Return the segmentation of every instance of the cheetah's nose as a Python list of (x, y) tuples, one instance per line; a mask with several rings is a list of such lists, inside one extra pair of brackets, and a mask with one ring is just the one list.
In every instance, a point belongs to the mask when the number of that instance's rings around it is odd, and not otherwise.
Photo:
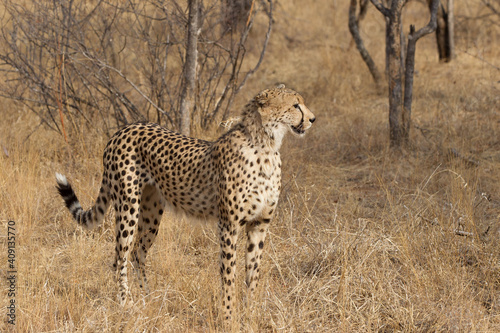
[(310, 121), (310, 123), (315, 123), (313, 122), (317, 119), (316, 118), (312, 118), (308, 121)]

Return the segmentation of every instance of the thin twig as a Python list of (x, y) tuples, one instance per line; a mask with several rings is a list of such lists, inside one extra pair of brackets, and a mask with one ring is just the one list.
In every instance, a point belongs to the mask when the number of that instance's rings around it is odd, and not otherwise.
[(457, 235), (467, 237), (473, 237), (473, 233), (460, 230), (457, 229), (453, 232)]
[(265, 39), (261, 53), (258, 61), (256, 65), (251, 70), (247, 72), (244, 78), (238, 87), (235, 91), (235, 94), (237, 94), (245, 84), (248, 78), (256, 72), (260, 66), (263, 60), (270, 38), (272, 28), (273, 18), (273, 4), (272, 0), (268, 0), (270, 5), (268, 16), (269, 18), (268, 30), (267, 30)]
[(115, 72), (134, 88), (144, 99), (159, 111), (165, 115), (169, 120), (169, 121), (173, 122), (173, 121), (169, 114), (158, 106), (145, 94), (131, 81), (119, 70), (97, 58), (93, 58), (86, 53), (87, 52), (82, 52), (82, 54), (90, 60), (95, 61), (97, 61), (101, 67), (109, 69)]
[(460, 51), (470, 56), (480, 60), (493, 68), (499, 71), (500, 71), (500, 67), (497, 66), (489, 62), (482, 57), (478, 56), (468, 52), (467, 50), (457, 49)]
[(58, 80), (59, 90), (57, 95), (56, 96), (56, 100), (58, 107), (61, 122), (61, 126), (65, 142), (68, 144), (68, 140), (66, 132), (64, 123), (62, 97), (62, 91), (63, 83), (62, 76), (64, 64), (63, 56), (61, 51), (60, 48), (60, 43), (58, 39), (57, 43), (58, 47), (58, 51), (59, 53), (57, 58), (59, 60), (57, 65), (58, 69)]

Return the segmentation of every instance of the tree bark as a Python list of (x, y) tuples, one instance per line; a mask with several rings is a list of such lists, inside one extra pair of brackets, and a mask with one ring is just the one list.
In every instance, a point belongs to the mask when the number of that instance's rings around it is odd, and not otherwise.
[(410, 32), (408, 38), (408, 45), (406, 61), (405, 87), (404, 94), (404, 104), (402, 118), (402, 138), (403, 144), (409, 144), (409, 136), (411, 121), (411, 110), (412, 98), (413, 80), (415, 61), (416, 42), (422, 37), (435, 31), (437, 26), (437, 14), (440, 0), (432, 0), (430, 4), (431, 17), (429, 22), (426, 26), (415, 32), (414, 24), (410, 26)]
[(357, 0), (351, 0), (349, 10), (349, 29), (359, 52), (363, 60), (367, 66), (376, 84), (379, 89), (382, 78), (373, 60), (368, 52), (365, 47), (359, 31), (359, 21), (357, 17), (356, 19)]
[[(438, 7), (437, 18), (436, 39), (438, 51), (439, 60), (444, 62), (448, 62), (452, 60), (454, 56), (454, 25), (453, 6), (454, 8), (453, 0), (447, 0), (447, 4), (446, 8), (442, 5)], [(427, 0), (430, 11), (434, 0)]]
[(448, 0), (448, 15), (447, 20), (448, 30), (448, 34), (449, 56), (449, 61), (450, 61), (455, 58), (455, 54), (454, 33), (454, 0)]
[(389, 132), (390, 146), (398, 148), (402, 145), (402, 74), (401, 39), (401, 13), (406, 1), (404, 0), (393, 0), (390, 4), (390, 8), (385, 7), (379, 0), (371, 0), (374, 6), (383, 14), (386, 21), (386, 68), (389, 85)]
[(411, 121), (411, 115), (412, 93), (413, 87), (414, 65), (415, 61), (416, 39), (414, 39), (415, 31), (415, 26), (411, 24), (410, 28), (410, 32), (408, 38), (408, 45), (406, 61), (405, 84), (404, 106), (402, 119), (403, 123), (403, 139), (406, 145), (409, 141), (409, 136)]
[(389, 117), (390, 139), (390, 147), (400, 147), (402, 143), (402, 78), (401, 55), (401, 12), (405, 2), (405, 0), (393, 0), (391, 4), (389, 17), (390, 21), (389, 26), (388, 40), (386, 41), (389, 46), (389, 103)]
[(198, 38), (198, 24), (199, 0), (189, 0), (188, 3), (189, 8), (188, 21), (188, 32), (186, 50), (184, 67), (183, 72), (184, 77), (183, 88), (181, 93), (180, 112), (180, 119), (179, 128), (181, 133), (188, 136), (190, 135), (191, 119), (191, 112), (195, 106), (194, 95), (196, 80), (197, 54), (198, 54), (197, 46)]

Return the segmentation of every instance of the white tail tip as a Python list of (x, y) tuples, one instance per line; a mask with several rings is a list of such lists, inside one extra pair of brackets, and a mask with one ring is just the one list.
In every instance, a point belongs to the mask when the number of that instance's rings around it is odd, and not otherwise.
[(61, 174), (56, 172), (55, 174), (57, 183), (63, 185), (68, 185), (68, 184), (67, 180), (65, 176)]

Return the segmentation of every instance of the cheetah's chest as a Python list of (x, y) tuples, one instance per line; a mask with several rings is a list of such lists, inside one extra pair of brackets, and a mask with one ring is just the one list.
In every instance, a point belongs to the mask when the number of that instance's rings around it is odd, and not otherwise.
[(246, 155), (245, 164), (243, 169), (244, 177), (242, 177), (238, 191), (242, 204), (241, 210), (246, 213), (247, 219), (252, 220), (260, 217), (267, 218), (271, 216), (277, 204), (281, 187), (281, 162), (279, 153), (274, 152), (270, 153), (261, 153), (257, 154), (253, 153)]

